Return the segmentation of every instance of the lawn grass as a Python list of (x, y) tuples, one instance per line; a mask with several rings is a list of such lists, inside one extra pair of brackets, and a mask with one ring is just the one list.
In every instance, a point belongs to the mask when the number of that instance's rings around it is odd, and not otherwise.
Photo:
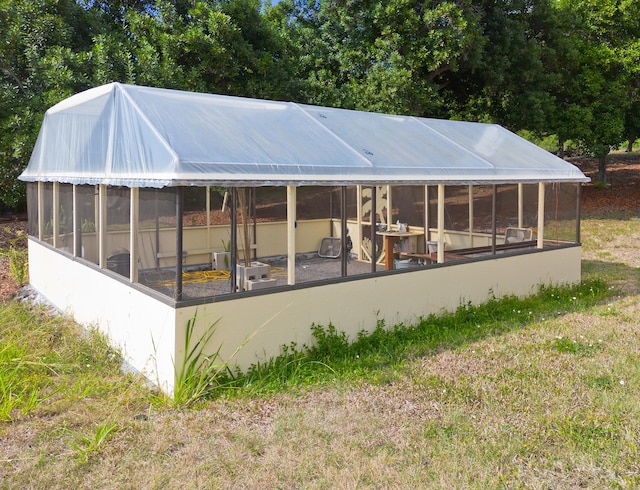
[(213, 398), (189, 408), (178, 408), (150, 391), (136, 377), (119, 373), (119, 357), (98, 334), (84, 331), (71, 322), (13, 302), (0, 305), (1, 369), (11, 372), (14, 407), (0, 424), (0, 488), (577, 488), (631, 488), (640, 486), (640, 363), (639, 249), (640, 221), (632, 216), (587, 218), (583, 223), (583, 285), (570, 289), (547, 288), (536, 297), (521, 301), (510, 297), (477, 307), (465, 304), (449, 316), (425, 318), (419, 325), (401, 325), (349, 343), (329, 326), (316, 327), (317, 347), (287, 346), (281, 357), (236, 379)]

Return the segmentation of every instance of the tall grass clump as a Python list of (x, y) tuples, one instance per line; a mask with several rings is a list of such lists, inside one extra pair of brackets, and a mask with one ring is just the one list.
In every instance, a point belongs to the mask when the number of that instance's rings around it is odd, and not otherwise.
[(81, 435), (76, 433), (74, 434), (79, 440), (71, 445), (75, 452), (75, 458), (80, 464), (84, 464), (88, 463), (92, 456), (96, 454), (119, 429), (117, 424), (108, 422), (102, 422), (97, 425), (90, 435)]
[(176, 368), (176, 373), (173, 396), (173, 405), (180, 407), (188, 407), (203, 399), (211, 397), (219, 388), (222, 380), (228, 380), (234, 376), (227, 363), (220, 361), (220, 347), (212, 354), (206, 355), (205, 350), (209, 341), (215, 332), (217, 321), (210, 325), (199, 338), (194, 338), (197, 314), (188, 320), (185, 331), (184, 356), (181, 363)]
[(0, 421), (12, 421), (34, 411), (45, 403), (66, 403), (93, 396), (100, 396), (113, 390), (114, 384), (123, 379), (119, 370), (121, 356), (109, 346), (105, 337), (94, 331), (87, 331), (69, 319), (56, 315), (51, 315), (41, 308), (13, 301), (0, 304)]
[(245, 373), (237, 373), (232, 385), (254, 391), (277, 391), (295, 386), (317, 383), (333, 383), (339, 380), (362, 380), (374, 383), (384, 383), (400, 375), (406, 362), (418, 357), (427, 356), (445, 349), (456, 349), (490, 336), (499, 335), (541, 321), (574, 311), (585, 310), (596, 305), (612, 293), (604, 281), (595, 278), (573, 286), (554, 287), (542, 286), (538, 293), (523, 299), (512, 295), (498, 299), (492, 296), (484, 303), (479, 305), (468, 303), (460, 305), (455, 311), (430, 315), (421, 319), (414, 325), (399, 324), (389, 328), (383, 321), (379, 321), (374, 331), (361, 331), (355, 339), (349, 339), (345, 332), (340, 332), (331, 324), (327, 326), (315, 325), (311, 327), (314, 344), (300, 346), (293, 344), (283, 346), (281, 355), (266, 362), (254, 365)]
[(28, 251), (26, 247), (19, 245), (19, 242), (25, 240), (25, 233), (21, 231), (18, 231), (17, 236), (10, 241), (9, 248), (5, 250), (0, 250), (0, 260), (4, 260), (8, 261), (9, 269), (14, 280), (21, 285), (27, 283), (28, 269)]
[(47, 370), (52, 368), (37, 357), (29, 354), (26, 348), (18, 343), (15, 339), (2, 336), (0, 348), (0, 421), (12, 421), (17, 412), (27, 414), (38, 407), (42, 401), (48, 397), (47, 390), (50, 384), (47, 375)]

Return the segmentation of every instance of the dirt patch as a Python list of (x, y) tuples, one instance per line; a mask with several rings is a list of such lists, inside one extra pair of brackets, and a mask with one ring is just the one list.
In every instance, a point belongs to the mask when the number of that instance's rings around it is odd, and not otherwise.
[(610, 156), (607, 166), (607, 187), (599, 187), (597, 183), (598, 163), (597, 159), (584, 157), (570, 159), (571, 163), (577, 165), (592, 181), (582, 186), (582, 199), (581, 204), (583, 213), (587, 214), (602, 213), (611, 213), (627, 211), (635, 211), (640, 209), (640, 154), (615, 154)]

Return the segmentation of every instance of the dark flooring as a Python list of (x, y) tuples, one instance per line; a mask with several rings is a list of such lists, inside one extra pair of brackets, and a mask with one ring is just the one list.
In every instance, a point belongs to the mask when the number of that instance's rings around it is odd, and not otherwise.
[[(200, 270), (188, 269), (183, 274), (183, 300), (189, 300), (232, 293), (230, 271)], [(303, 255), (296, 257), (296, 270), (295, 279), (297, 284), (333, 279), (342, 277), (342, 262), (340, 258), (323, 258), (318, 256)], [(140, 283), (171, 297), (175, 297), (176, 284), (175, 270), (170, 269), (140, 271), (139, 276)], [(265, 278), (271, 280), (259, 281), (258, 288), (283, 286), (287, 284), (288, 277), (286, 257), (271, 258), (258, 259), (259, 262), (269, 265), (269, 276)], [(353, 259), (347, 262), (347, 276), (352, 276), (370, 273), (372, 269), (371, 263)], [(376, 264), (376, 271), (384, 270), (384, 265)]]

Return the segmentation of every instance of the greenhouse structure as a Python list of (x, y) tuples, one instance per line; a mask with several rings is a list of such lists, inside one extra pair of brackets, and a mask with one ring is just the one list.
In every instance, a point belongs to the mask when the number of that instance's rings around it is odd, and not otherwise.
[(580, 281), (580, 184), (589, 180), (579, 169), (497, 125), (402, 116), (110, 83), (72, 96), (47, 110), (29, 165), (20, 178), (27, 182), (29, 218), (29, 275), (32, 286), (65, 313), (104, 332), (130, 364), (172, 394), (176, 367), (183, 361), (187, 324), (198, 339), (214, 325), (206, 352), (243, 369), (278, 355), (283, 345), (312, 343), (311, 325), (330, 325), (354, 339), (360, 331), (415, 321), (430, 314), (499, 296), (534, 294), (541, 285), (572, 283)]

